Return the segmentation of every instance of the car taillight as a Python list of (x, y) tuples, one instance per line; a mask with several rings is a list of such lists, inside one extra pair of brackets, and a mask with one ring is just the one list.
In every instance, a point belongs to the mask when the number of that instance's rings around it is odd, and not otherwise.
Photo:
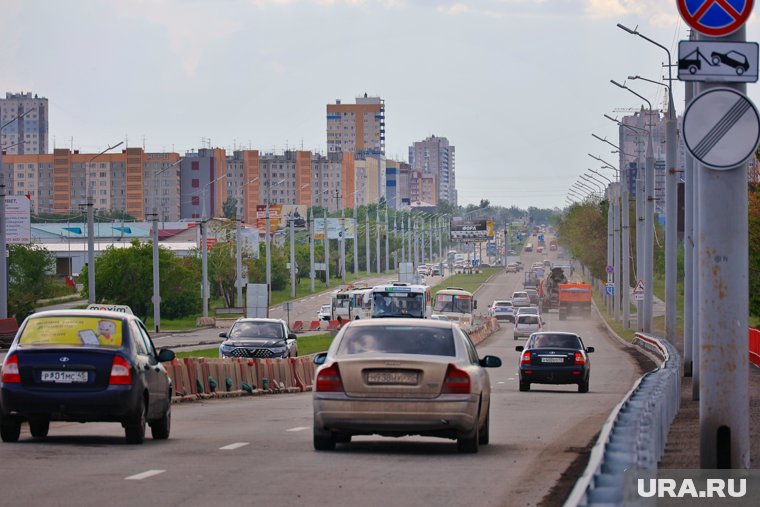
[(450, 363), (447, 369), (442, 392), (448, 394), (470, 394), (470, 377), (468, 373), (458, 368)]
[(114, 357), (110, 374), (109, 385), (127, 385), (131, 384), (131, 367), (127, 360), (118, 355)]
[(2, 367), (2, 383), (19, 383), (21, 382), (19, 369), (18, 358), (16, 354), (12, 354), (6, 358)]
[(526, 364), (530, 365), (531, 363), (531, 354), (529, 351), (525, 351), (522, 356), (521, 359), (520, 363), (521, 365)]
[(580, 352), (576, 352), (575, 355), (574, 360), (574, 364), (577, 365), (582, 365), (586, 363), (585, 358)]
[(315, 384), (315, 391), (320, 392), (343, 392), (344, 390), (340, 373), (339, 368), (337, 363), (334, 363), (318, 372)]

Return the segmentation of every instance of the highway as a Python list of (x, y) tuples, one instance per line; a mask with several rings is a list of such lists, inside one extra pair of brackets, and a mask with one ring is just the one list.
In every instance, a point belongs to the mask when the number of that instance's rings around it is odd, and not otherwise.
[[(594, 346), (590, 393), (580, 394), (575, 386), (533, 386), (528, 393), (518, 392), (516, 368), (519, 354), (513, 348), (525, 340), (513, 341), (511, 324), (507, 324), (479, 347), (481, 355), (492, 354), (503, 358), (503, 368), (490, 370), (492, 384), (491, 443), (475, 455), (458, 455), (454, 441), (419, 437), (395, 439), (369, 436), (357, 438), (333, 452), (315, 452), (312, 448), (311, 393), (216, 400), (174, 405), (172, 435), (168, 441), (152, 441), (149, 437), (143, 446), (126, 446), (119, 424), (52, 423), (48, 439), (32, 440), (25, 426), (18, 444), (1, 444), (0, 472), (5, 486), (0, 489), (1, 504), (47, 505), (132, 505), (142, 503), (184, 506), (234, 505), (290, 506), (334, 505), (389, 506), (453, 505), (504, 506), (559, 505), (561, 493), (547, 496), (579, 453), (588, 447), (611, 409), (627, 392), (638, 375), (637, 363), (614, 338), (608, 337), (602, 323), (575, 318), (558, 323), (556, 311), (545, 315), (549, 330), (578, 331), (588, 346)], [(484, 285), (476, 297), (482, 310), (494, 299), (511, 296), (512, 290), (522, 287), (523, 273), (499, 274)], [(522, 257), (526, 265), (542, 257), (539, 253)]]

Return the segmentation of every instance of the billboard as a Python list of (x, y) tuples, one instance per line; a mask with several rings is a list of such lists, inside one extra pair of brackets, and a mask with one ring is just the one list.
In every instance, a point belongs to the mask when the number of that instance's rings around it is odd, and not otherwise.
[[(450, 235), (452, 241), (470, 241), (474, 242), (485, 241), (488, 239), (489, 230), (488, 225), (489, 220), (484, 219), (470, 220), (466, 220), (460, 217), (456, 217), (451, 220), (450, 227)], [(491, 235), (493, 232), (493, 226), (491, 223)]]
[[(341, 220), (344, 220), (345, 235), (344, 236), (345, 239), (353, 239), (355, 235), (355, 220), (352, 218), (347, 218), (343, 219), (339, 218), (327, 218), (327, 225), (328, 239), (339, 239), (340, 234), (343, 229), (340, 224)], [(324, 239), (324, 218), (314, 218), (314, 240), (320, 240)]]
[[(273, 234), (278, 230), (282, 217), (282, 209), (283, 205), (279, 204), (270, 204), (268, 207), (270, 233)], [(256, 206), (257, 211), (256, 216), (257, 217), (256, 224), (257, 228), (262, 234), (266, 232), (266, 223), (267, 205), (260, 205), (262, 204)]]
[(5, 196), (6, 234), (6, 244), (31, 244), (31, 222), (30, 218), (31, 212), (31, 202), (29, 197), (22, 195), (18, 196)]

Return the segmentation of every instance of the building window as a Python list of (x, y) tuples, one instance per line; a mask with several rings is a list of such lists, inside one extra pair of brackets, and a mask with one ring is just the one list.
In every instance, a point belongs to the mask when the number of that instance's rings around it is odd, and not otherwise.
[(200, 197), (198, 196), (193, 196), (192, 199), (192, 205), (196, 206), (199, 205), (200, 205)]
[(192, 184), (192, 188), (199, 188), (199, 179), (192, 179), (191, 186)]
[(193, 213), (192, 216), (193, 219), (197, 219), (200, 218), (200, 214), (196, 213)]
[(199, 170), (199, 161), (192, 161), (191, 165), (191, 169), (194, 170)]

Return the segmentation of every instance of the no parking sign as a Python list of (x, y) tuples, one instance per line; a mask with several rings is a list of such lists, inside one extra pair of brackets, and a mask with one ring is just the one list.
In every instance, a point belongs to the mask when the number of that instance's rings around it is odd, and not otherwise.
[(739, 29), (748, 19), (752, 11), (754, 0), (677, 0), (677, 4), (680, 15), (689, 26), (701, 34), (714, 37), (720, 37), (729, 35)]

